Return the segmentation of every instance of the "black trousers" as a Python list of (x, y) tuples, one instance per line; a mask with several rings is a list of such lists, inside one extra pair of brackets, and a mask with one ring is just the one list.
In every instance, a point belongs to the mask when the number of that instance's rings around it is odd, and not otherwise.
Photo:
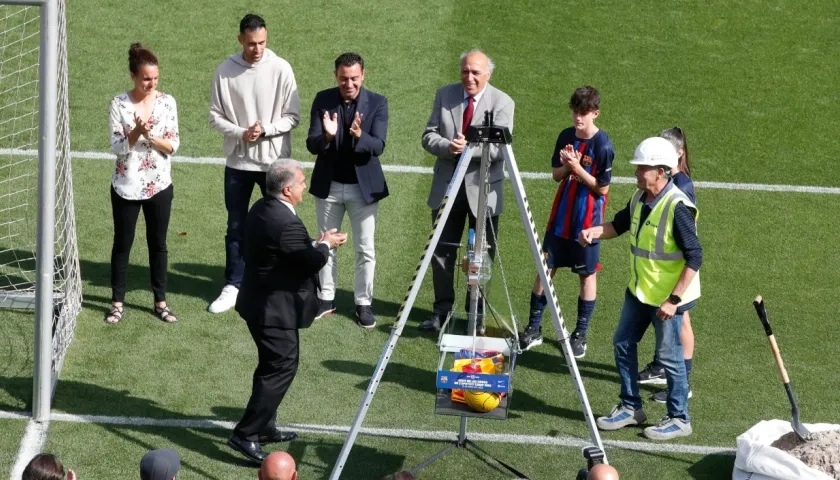
[[(475, 229), (476, 223), (476, 218), (471, 211), (467, 200), (465, 186), (462, 185), (453, 201), (453, 205), (433, 255), (432, 265), (434, 292), (435, 297), (433, 306), (434, 314), (443, 319), (451, 309), (454, 302), (454, 276), (455, 265), (459, 260), (456, 256), (458, 248), (441, 244), (446, 243), (459, 244), (463, 236), (465, 224), (468, 220), (469, 228)], [(495, 231), (498, 237), (499, 215), (490, 217), (486, 222), (485, 227), (489, 256), (495, 260), (496, 248), (496, 240), (491, 232)], [(432, 214), (432, 222), (437, 216), (439, 209), (433, 209)], [(465, 304), (465, 312), (469, 309), (468, 300)]]
[(253, 375), (252, 393), (242, 418), (233, 430), (233, 434), (244, 440), (257, 442), (260, 433), (271, 433), (275, 428), (277, 410), (297, 372), (299, 360), (299, 335), (297, 329), (291, 330), (271, 327), (253, 326), (249, 323), (248, 327), (258, 351), (258, 365)]
[(174, 185), (170, 186), (148, 199), (140, 200), (125, 200), (111, 186), (111, 198), (114, 228), (114, 234), (111, 258), (111, 273), (112, 301), (123, 302), (125, 298), (127, 273), (130, 251), (134, 240), (137, 221), (141, 208), (144, 214), (152, 288), (155, 302), (165, 301), (166, 297), (168, 253), (166, 240), (174, 194)]

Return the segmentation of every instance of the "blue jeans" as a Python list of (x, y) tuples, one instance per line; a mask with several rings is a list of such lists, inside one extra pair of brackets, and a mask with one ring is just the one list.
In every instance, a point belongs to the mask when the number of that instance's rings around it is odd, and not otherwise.
[(224, 191), (225, 205), (228, 213), (227, 228), (225, 239), (226, 256), (225, 277), (225, 285), (232, 285), (239, 288), (242, 280), (244, 268), (244, 260), (242, 249), (245, 230), (245, 221), (250, 205), (254, 184), (259, 185), (261, 193), (265, 197), (266, 179), (266, 172), (237, 170), (225, 166), (224, 183)]
[(668, 387), (667, 410), (669, 416), (689, 422), (687, 395), (688, 387), (680, 335), (682, 320), (682, 313), (669, 320), (661, 320), (656, 317), (657, 307), (644, 304), (627, 290), (618, 325), (613, 338), (615, 360), (621, 381), (620, 399), (622, 404), (635, 410), (642, 408), (642, 400), (639, 394), (637, 345), (642, 338), (649, 325), (653, 322), (656, 338), (655, 346), (657, 355), (664, 368)]

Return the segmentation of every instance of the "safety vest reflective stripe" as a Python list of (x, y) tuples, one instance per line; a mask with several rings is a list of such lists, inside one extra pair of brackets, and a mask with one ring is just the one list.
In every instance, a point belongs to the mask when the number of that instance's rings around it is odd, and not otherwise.
[[(651, 212), (641, 225), (641, 198), (645, 192), (638, 190), (630, 202), (631, 214), (631, 231), (633, 235), (630, 242), (631, 260), (631, 277), (629, 288), (641, 302), (658, 306), (667, 299), (682, 273), (685, 263), (683, 252), (678, 247), (673, 235), (674, 210), (677, 203), (683, 203), (696, 212), (696, 207), (679, 189), (670, 184), (665, 191), (650, 206)], [(683, 304), (700, 297), (699, 272), (682, 295)]]

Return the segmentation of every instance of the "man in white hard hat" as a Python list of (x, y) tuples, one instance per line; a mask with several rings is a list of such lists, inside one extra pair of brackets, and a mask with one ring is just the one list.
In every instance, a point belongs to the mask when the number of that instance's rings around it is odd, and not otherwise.
[(664, 366), (669, 392), (666, 404), (668, 413), (655, 425), (645, 429), (644, 434), (648, 439), (665, 440), (690, 435), (692, 431), (688, 410), (688, 389), (680, 335), (683, 313), (693, 307), (700, 296), (699, 269), (702, 263), (702, 250), (696, 229), (697, 208), (682, 191), (675, 187), (668, 173), (677, 165), (678, 155), (672, 144), (663, 138), (647, 138), (638, 146), (630, 163), (635, 165), (638, 190), (625, 208), (616, 214), (612, 222), (584, 230), (579, 235), (580, 244), (587, 245), (596, 239), (611, 239), (630, 231), (631, 275), (620, 317), (613, 340), (616, 365), (621, 379), (620, 401), (610, 414), (596, 419), (600, 430), (614, 430), (643, 423), (647, 418), (643, 410), (637, 376), (638, 366), (637, 345), (652, 322), (656, 333), (656, 351)]

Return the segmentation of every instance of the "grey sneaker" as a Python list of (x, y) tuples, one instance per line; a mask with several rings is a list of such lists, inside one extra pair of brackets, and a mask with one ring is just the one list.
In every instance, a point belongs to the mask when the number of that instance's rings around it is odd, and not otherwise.
[(376, 321), (371, 306), (367, 305), (358, 305), (356, 309), (357, 324), (362, 327), (368, 329), (376, 327)]
[(638, 384), (663, 385), (667, 385), (664, 368), (655, 362), (650, 362), (645, 367), (638, 375)]
[(629, 407), (619, 404), (612, 410), (608, 416), (597, 418), (596, 423), (600, 430), (609, 431), (621, 429), (626, 426), (637, 425), (643, 423), (647, 418), (643, 409), (633, 410)]
[(570, 339), (571, 347), (573, 355), (577, 359), (585, 358), (586, 348), (587, 350), (586, 336), (581, 334), (576, 329), (573, 333)]
[[(669, 390), (665, 389), (655, 393), (651, 398), (656, 402), (664, 404), (667, 403), (668, 391)], [(690, 385), (688, 393), (687, 398), (693, 398), (693, 393), (691, 390)]]
[(675, 438), (692, 435), (692, 429), (691, 424), (677, 418), (672, 418), (665, 415), (657, 425), (645, 428), (643, 433), (646, 438), (653, 440), (669, 440)]
[(323, 300), (319, 299), (319, 308), (316, 314), (315, 319), (316, 320), (320, 319), (326, 316), (331, 315), (335, 312), (336, 308), (333, 300)]
[(528, 325), (519, 337), (521, 351), (526, 351), (543, 344), (543, 337), (541, 333), (541, 329), (538, 327), (533, 327)]

